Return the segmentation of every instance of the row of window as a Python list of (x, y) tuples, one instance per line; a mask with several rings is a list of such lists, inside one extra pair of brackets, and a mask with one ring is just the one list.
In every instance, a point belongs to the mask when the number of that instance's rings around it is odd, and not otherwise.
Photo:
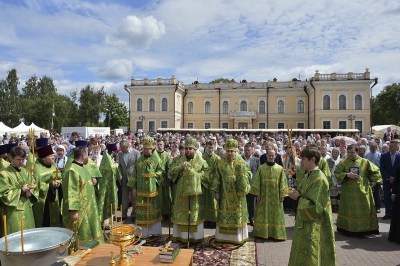
[[(359, 130), (361, 133), (363, 129), (363, 121), (354, 121), (354, 128)], [(156, 128), (155, 123), (155, 121), (148, 121), (148, 127), (150, 132), (155, 132)], [(323, 121), (323, 129), (330, 129), (332, 128), (331, 123), (331, 121)], [(347, 129), (347, 121), (339, 121), (339, 129)], [(138, 130), (142, 129), (143, 131), (143, 121), (137, 121), (136, 124), (136, 129)], [(161, 128), (168, 128), (168, 121), (161, 121), (160, 124)], [(266, 129), (266, 123), (262, 122), (258, 122), (258, 128), (261, 129)], [(277, 128), (280, 129), (284, 129), (286, 124), (282, 122), (278, 122), (277, 124)], [(302, 121), (297, 123), (297, 128), (301, 129), (305, 129), (305, 125)], [(207, 129), (211, 128), (211, 124), (210, 122), (206, 122), (205, 124), (204, 122), (204, 128)], [(193, 122), (189, 122), (186, 127), (190, 129), (195, 127)], [(225, 122), (222, 123), (222, 128), (228, 129), (229, 127), (229, 123)], [(239, 125), (239, 128), (246, 129), (247, 129), (247, 123), (242, 124), (244, 125)]]
[[(359, 130), (361, 133), (363, 130), (363, 121), (354, 121), (354, 128)], [(331, 123), (331, 121), (323, 121), (323, 129), (330, 129), (332, 128)], [(347, 122), (345, 121), (339, 121), (339, 129), (347, 129)]]
[[(264, 122), (259, 122), (258, 124), (258, 128), (261, 129), (266, 129), (266, 123)], [(246, 129), (248, 128), (248, 124), (246, 123), (239, 123), (239, 129)], [(285, 127), (285, 123), (283, 123), (279, 122), (278, 124), (277, 122), (277, 128), (280, 129), (284, 129)], [(305, 125), (303, 122), (299, 122), (298, 124), (297, 122), (297, 128), (302, 129), (304, 129)], [(224, 122), (221, 124), (223, 129), (229, 129), (229, 123), (225, 122)], [(211, 128), (211, 124), (210, 122), (206, 122), (205, 124), (204, 122), (204, 128), (206, 129)], [(193, 122), (189, 122), (187, 125), (190, 129), (194, 128), (194, 124)], [(241, 124), (243, 125), (240, 125)]]
[[(149, 130), (147, 131), (151, 132), (155, 132), (156, 130), (155, 121), (148, 121), (148, 126)], [(136, 121), (136, 130), (143, 130), (143, 121)], [(168, 128), (168, 121), (161, 121), (160, 124), (161, 128)]]
[[(331, 97), (328, 95), (323, 95), (323, 110), (331, 110)], [(339, 95), (339, 110), (347, 110), (346, 101), (346, 95)], [(355, 110), (362, 110), (362, 95), (355, 95)], [(305, 112), (303, 99), (297, 102), (297, 113), (303, 113)], [(266, 113), (266, 104), (263, 100), (259, 102), (259, 108), (258, 113), (262, 114)], [(210, 101), (206, 101), (204, 107), (204, 114), (211, 114), (211, 105)], [(166, 97), (162, 99), (161, 111), (168, 111), (168, 101)], [(224, 101), (223, 103), (222, 114), (229, 114), (229, 105), (228, 101)], [(284, 105), (285, 105), (284, 101), (280, 100), (278, 102), (278, 113), (284, 113), (285, 111)], [(248, 111), (248, 107), (247, 103), (244, 99), (240, 104), (240, 111)], [(155, 111), (155, 99), (151, 98), (149, 101), (149, 111)], [(137, 101), (137, 111), (143, 111), (143, 101), (140, 97)], [(188, 113), (193, 115), (194, 111), (194, 106), (193, 102), (188, 102)]]
[[(168, 102), (167, 98), (163, 98), (162, 101), (161, 111), (168, 111)], [(149, 103), (149, 111), (154, 111), (156, 110), (155, 105), (155, 100), (154, 98), (150, 98)], [(143, 111), (143, 101), (140, 97), (139, 99), (138, 97), (136, 107), (137, 105), (137, 110), (135, 111)]]
[[(267, 113), (266, 112), (266, 104), (263, 100), (259, 102), (259, 108), (258, 113), (263, 114)], [(299, 100), (297, 106), (297, 113), (304, 113), (304, 102), (303, 100)], [(283, 113), (285, 112), (284, 105), (285, 105), (284, 101), (280, 100), (278, 102), (278, 113)], [(228, 114), (229, 112), (229, 105), (228, 101), (224, 101), (223, 104), (222, 113), (224, 114)], [(206, 114), (210, 114), (211, 112), (211, 103), (208, 101), (205, 102), (205, 106), (204, 113)], [(243, 100), (240, 104), (240, 111), (248, 111), (247, 104), (247, 102)], [(188, 105), (188, 113), (193, 115), (194, 111), (194, 106), (193, 102), (189, 102)]]
[[(331, 108), (331, 100), (329, 95), (324, 95), (323, 98), (323, 110), (330, 110)], [(339, 110), (347, 110), (346, 101), (346, 96), (344, 95), (340, 95), (339, 98)], [(354, 109), (357, 110), (362, 110), (362, 96), (358, 94), (355, 97), (355, 102)]]

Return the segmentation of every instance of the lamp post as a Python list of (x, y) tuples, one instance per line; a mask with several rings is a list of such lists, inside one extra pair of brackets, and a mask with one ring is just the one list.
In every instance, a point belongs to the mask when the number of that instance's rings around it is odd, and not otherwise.
[(145, 120), (145, 116), (141, 115), (140, 117), (139, 115), (139, 119), (142, 123), (142, 131), (144, 129), (144, 125), (143, 121)]
[(348, 120), (350, 121), (350, 129), (353, 129), (352, 122), (354, 119), (355, 121), (355, 116), (351, 114), (348, 116)]

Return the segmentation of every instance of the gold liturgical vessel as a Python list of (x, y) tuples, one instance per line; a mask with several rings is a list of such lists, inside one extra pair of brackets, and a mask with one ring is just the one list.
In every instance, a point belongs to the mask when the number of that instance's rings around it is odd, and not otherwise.
[[(110, 243), (120, 247), (120, 254), (114, 257), (112, 253), (111, 260), (108, 265), (130, 265), (133, 259), (131, 255), (127, 254), (126, 247), (133, 245), (140, 241), (142, 234), (142, 228), (138, 226), (122, 225), (122, 211), (121, 213), (120, 225), (117, 220), (114, 225), (113, 221), (113, 217), (112, 204), (110, 208), (111, 210), (111, 216), (110, 220), (111, 220), (110, 224), (104, 224), (104, 233), (106, 237)], [(110, 226), (110, 236), (106, 235), (105, 229), (107, 225)], [(140, 229), (140, 236), (136, 237), (136, 229)], [(122, 210), (122, 204), (120, 209)]]

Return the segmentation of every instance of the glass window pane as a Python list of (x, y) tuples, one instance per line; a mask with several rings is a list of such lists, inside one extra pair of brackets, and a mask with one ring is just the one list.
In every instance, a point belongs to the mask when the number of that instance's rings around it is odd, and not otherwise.
[(326, 95), (323, 97), (323, 110), (330, 110), (330, 96)]
[(346, 96), (342, 95), (340, 95), (339, 98), (339, 110), (346, 110)]

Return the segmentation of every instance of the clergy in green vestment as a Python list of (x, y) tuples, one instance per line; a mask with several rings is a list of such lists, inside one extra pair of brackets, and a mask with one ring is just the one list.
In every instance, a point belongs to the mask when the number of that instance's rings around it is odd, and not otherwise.
[[(90, 176), (94, 179), (98, 179), (102, 177), (99, 169), (96, 162), (95, 162), (90, 158), (89, 157), (87, 161), (84, 165), (85, 169), (88, 171)], [(74, 159), (74, 152), (75, 148), (70, 151), (70, 156), (69, 156), (66, 164), (64, 170), (64, 172), (71, 166)], [(87, 148), (88, 146), (88, 141), (84, 140), (76, 140), (75, 143), (76, 147), (83, 147)], [(98, 193), (98, 189), (97, 180), (96, 181), (95, 187), (96, 189), (96, 198), (100, 197), (99, 196)]]
[(116, 211), (118, 203), (117, 187), (116, 183), (121, 177), (117, 166), (110, 154), (117, 152), (117, 147), (116, 143), (107, 144), (107, 152), (104, 153), (100, 164), (100, 172), (102, 177), (98, 181), (98, 197), (97, 201), (98, 211), (100, 216), (100, 220), (103, 221), (106, 219), (110, 218), (112, 214)]
[[(215, 198), (215, 192), (208, 188), (204, 187), (204, 214), (205, 222), (204, 226), (207, 228), (216, 228), (217, 210), (217, 202)], [(220, 161), (220, 157), (214, 153), (214, 144), (211, 140), (206, 143), (206, 151), (202, 157), (207, 163), (209, 167), (209, 179), (212, 180), (215, 174), (216, 165)]]
[(63, 226), (77, 233), (77, 238), (80, 243), (95, 240), (102, 242), (104, 241), (102, 228), (97, 206), (95, 194), (95, 187), (96, 179), (93, 179), (84, 164), (88, 162), (88, 153), (87, 148), (83, 146), (80, 146), (75, 148), (73, 155), (74, 159), (70, 167), (64, 172), (63, 179), (63, 207), (62, 211), (63, 215)]
[(339, 209), (337, 223), (337, 230), (346, 234), (356, 235), (362, 238), (369, 234), (379, 234), (379, 228), (373, 194), (373, 187), (377, 184), (382, 183), (382, 179), (380, 169), (374, 164), (366, 159), (362, 158), (358, 155), (358, 147), (354, 144), (347, 146), (347, 157), (338, 163), (334, 171), (335, 176), (339, 184), (341, 184), (341, 192)]
[(282, 166), (275, 163), (276, 154), (275, 150), (267, 150), (267, 162), (258, 168), (254, 181), (251, 187), (250, 193), (256, 195), (257, 202), (253, 230), (253, 236), (264, 238), (273, 238), (279, 240), (286, 240), (286, 230), (283, 203), (284, 197), (288, 196), (287, 191), (288, 186), (285, 173)]
[(197, 141), (190, 137), (185, 140), (185, 155), (175, 159), (171, 166), (171, 178), (174, 184), (174, 196), (172, 210), (173, 236), (173, 241), (184, 242), (201, 242), (204, 238), (204, 202), (203, 187), (209, 187), (209, 168), (206, 162), (197, 151)]
[(337, 266), (335, 243), (335, 239), (330, 201), (329, 188), (328, 182), (324, 174), (317, 166), (321, 155), (319, 150), (314, 147), (307, 147), (300, 152), (303, 167), (307, 173), (297, 188), (298, 188), (288, 195), (298, 202), (293, 238), (289, 261), (289, 265), (294, 266), (300, 265), (315, 266)]
[(20, 222), (23, 218), (24, 229), (30, 229), (35, 228), (35, 223), (32, 209), (32, 205), (38, 198), (38, 190), (36, 185), (34, 179), (30, 178), (26, 170), (23, 166), (24, 161), (26, 157), (26, 151), (20, 147), (13, 147), (9, 153), (10, 163), (7, 167), (0, 172), (0, 199), (2, 206), (3, 215), (6, 215), (7, 227), (7, 233), (9, 234), (20, 231)]
[(7, 146), (5, 145), (0, 145), (0, 171), (1, 171), (6, 168), (9, 164), (9, 162), (7, 156), (7, 148), (6, 150)]
[(54, 162), (54, 153), (50, 144), (37, 149), (38, 157), (36, 161), (34, 171), (34, 175), (39, 191), (39, 197), (37, 202), (33, 204), (33, 209), (36, 227), (61, 227), (59, 198), (62, 194), (61, 181), (61, 174)]
[[(334, 189), (335, 187), (333, 182), (331, 173), (327, 162), (324, 158), (320, 158), (320, 160), (318, 164), (318, 168), (322, 171), (327, 179), (329, 186), (330, 189)], [(306, 170), (301, 166), (300, 165), (300, 169), (297, 170), (296, 175), (295, 186), (298, 187), (301, 181), (302, 181), (306, 174)]]
[(217, 225), (215, 239), (219, 242), (223, 242), (235, 244), (241, 244), (247, 241), (248, 237), (248, 229), (247, 227), (248, 217), (246, 197), (250, 190), (250, 181), (252, 178), (252, 173), (249, 168), (248, 165), (238, 153), (237, 155), (238, 142), (233, 139), (228, 139), (225, 144), (226, 153), (217, 164), (216, 169), (211, 188), (215, 193), (215, 197), (218, 203), (218, 208)]
[(129, 187), (133, 188), (133, 196), (136, 197), (136, 224), (142, 227), (142, 237), (147, 238), (154, 236), (161, 235), (162, 231), (161, 222), (162, 218), (161, 209), (162, 194), (160, 196), (158, 187), (161, 185), (161, 176), (164, 170), (163, 167), (164, 165), (156, 151), (153, 152), (154, 139), (150, 137), (145, 137), (143, 140), (143, 153), (138, 159), (127, 184)]
[(160, 158), (160, 162), (163, 166), (164, 171), (162, 173), (160, 177), (160, 186), (158, 186), (159, 193), (161, 197), (161, 211), (162, 215), (169, 215), (170, 213), (169, 204), (171, 200), (169, 194), (169, 180), (170, 182), (168, 175), (170, 162), (171, 160), (169, 153), (164, 150), (164, 145), (165, 145), (164, 141), (160, 138), (161, 139), (158, 139), (156, 144), (157, 144), (156, 150)]

